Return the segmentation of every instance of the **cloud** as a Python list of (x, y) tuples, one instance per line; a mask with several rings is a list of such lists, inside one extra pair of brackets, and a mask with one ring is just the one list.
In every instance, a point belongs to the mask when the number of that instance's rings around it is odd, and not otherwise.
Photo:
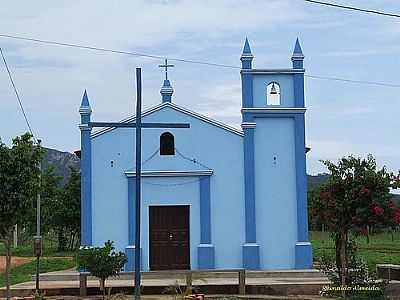
[(206, 100), (199, 105), (199, 110), (203, 113), (212, 117), (231, 124), (238, 127), (241, 122), (241, 115), (240, 111), (241, 107), (241, 89), (240, 82), (232, 82), (216, 86), (207, 90), (204, 96), (203, 96)]
[[(394, 21), (357, 14), (348, 14), (291, 0), (206, 1), (93, 1), (54, 1), (4, 0), (0, 13), (0, 32), (57, 41), (234, 65), (240, 66), (239, 58), (245, 36), (249, 36), (255, 59), (255, 66), (260, 68), (285, 67), (290, 63), (290, 57), (295, 37), (300, 36), (307, 57), (306, 66), (309, 73), (381, 81), (395, 81), (399, 64), (397, 57), (398, 48), (396, 36), (400, 27)], [(0, 38), (0, 46), (4, 49), (33, 128), (43, 138), (45, 145), (64, 150), (73, 150), (79, 147), (78, 108), (84, 88), (88, 91), (96, 120), (119, 120), (133, 113), (135, 96), (134, 69), (139, 66), (143, 68), (143, 97), (145, 108), (161, 102), (159, 91), (164, 73), (156, 66), (162, 61), (145, 58), (120, 55), (32, 43)], [(398, 90), (317, 80), (307, 79), (307, 102), (311, 107), (307, 114), (307, 124), (310, 145), (313, 149), (309, 156), (309, 165), (318, 170), (318, 158), (337, 158), (341, 153), (373, 151), (381, 160), (388, 160), (392, 167), (400, 164), (395, 148), (400, 145), (389, 131), (397, 127), (395, 112), (399, 110)], [(241, 89), (239, 70), (173, 62), (177, 66), (169, 73), (175, 90), (173, 102), (238, 127), (240, 123)], [(6, 73), (0, 72), (1, 111), (0, 116), (1, 136), (6, 140), (27, 130), (8, 81)], [(379, 136), (379, 145), (360, 141), (356, 128), (367, 128), (380, 121), (386, 125)]]
[(396, 145), (392, 144), (383, 145), (381, 144), (376, 144), (372, 141), (367, 141), (363, 143), (355, 141), (351, 142), (346, 142), (337, 140), (321, 139), (317, 140), (309, 139), (306, 144), (312, 149), (307, 156), (308, 161), (310, 165), (309, 169), (311, 173), (327, 171), (320, 161), (321, 160), (327, 160), (336, 161), (342, 157), (350, 155), (353, 155), (357, 157), (367, 157), (368, 154), (372, 154), (377, 160), (379, 167), (385, 166), (390, 170), (398, 170), (400, 161), (398, 154), (398, 149)]

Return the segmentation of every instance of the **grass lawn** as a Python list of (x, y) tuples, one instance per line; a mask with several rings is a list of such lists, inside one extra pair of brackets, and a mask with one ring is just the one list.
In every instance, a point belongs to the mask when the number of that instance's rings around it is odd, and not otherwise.
[[(368, 244), (366, 237), (362, 236), (357, 238), (358, 253), (367, 263), (371, 271), (375, 271), (375, 265), (385, 263), (396, 264), (400, 264), (400, 232), (394, 232), (394, 241), (392, 241), (390, 233), (383, 233), (372, 235)], [(314, 258), (320, 257), (325, 253), (330, 255), (334, 255), (334, 243), (330, 236), (329, 232), (310, 231), (310, 238), (313, 246)]]
[[(76, 256), (74, 251), (64, 251), (60, 252), (55, 248), (46, 247), (46, 245), (44, 245), (43, 250), (43, 256), (46, 257), (72, 257)], [(25, 257), (29, 257), (33, 256), (33, 249), (32, 245), (22, 245), (12, 249), (12, 255), (14, 256)], [(4, 244), (0, 243), (0, 256), (6, 256), (5, 251)]]
[[(42, 273), (61, 270), (69, 269), (75, 267), (75, 262), (73, 258), (67, 257), (69, 258), (53, 257), (43, 257), (40, 262), (40, 272)], [(36, 260), (29, 263), (12, 268), (11, 273), (11, 284), (15, 284), (32, 280), (31, 277), (32, 274), (35, 274), (36, 270)], [(5, 275), (3, 272), (0, 276), (0, 287), (5, 287)]]

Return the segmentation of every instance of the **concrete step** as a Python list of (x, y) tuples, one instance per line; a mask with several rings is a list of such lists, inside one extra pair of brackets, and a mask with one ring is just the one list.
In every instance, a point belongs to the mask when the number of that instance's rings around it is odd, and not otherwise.
[[(311, 270), (250, 270), (246, 271), (246, 278), (290, 278), (297, 279), (295, 278), (314, 279), (326, 279), (326, 276), (318, 270), (313, 269)], [(142, 272), (142, 279), (167, 279), (185, 280), (187, 271), (177, 270), (175, 271), (156, 271)], [(238, 278), (238, 271), (209, 270), (211, 271), (193, 271), (192, 276), (193, 280), (200, 279), (227, 278)], [(63, 272), (57, 272), (40, 274), (40, 280), (45, 281), (79, 281), (79, 273), (75, 271), (67, 271)], [(122, 272), (119, 277), (110, 278), (110, 280), (129, 280), (134, 278), (134, 272)], [(89, 276), (87, 280), (96, 280), (94, 276)], [(32, 280), (35, 281), (36, 276), (32, 275)]]

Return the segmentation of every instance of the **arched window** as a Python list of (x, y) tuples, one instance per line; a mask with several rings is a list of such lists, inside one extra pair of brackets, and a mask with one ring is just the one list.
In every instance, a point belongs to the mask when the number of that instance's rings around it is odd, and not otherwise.
[(281, 93), (279, 84), (276, 82), (272, 82), (267, 85), (266, 94), (267, 105), (280, 105), (280, 99)]
[(160, 155), (174, 155), (175, 153), (174, 137), (171, 133), (167, 132), (164, 132), (160, 137)]

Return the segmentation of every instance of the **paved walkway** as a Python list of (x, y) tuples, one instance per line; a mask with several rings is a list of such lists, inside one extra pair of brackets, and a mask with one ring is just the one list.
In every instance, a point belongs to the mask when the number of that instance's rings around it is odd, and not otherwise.
[[(305, 278), (281, 278), (246, 278), (246, 285), (298, 285), (317, 284), (322, 285), (330, 283), (327, 279)], [(195, 286), (214, 285), (238, 285), (238, 280), (235, 278), (206, 278), (202, 279), (194, 279), (192, 284)], [(167, 287), (175, 285), (177, 283), (182, 286), (186, 285), (186, 281), (182, 279), (142, 279), (142, 286), (156, 287), (163, 286)], [(79, 281), (40, 281), (40, 287), (44, 289), (59, 288), (79, 288)], [(131, 280), (123, 279), (114, 279), (106, 281), (106, 287), (133, 287), (134, 283), (133, 278)], [(30, 281), (12, 286), (13, 289), (35, 289), (35, 281)], [(88, 287), (99, 287), (99, 280), (88, 280)]]

